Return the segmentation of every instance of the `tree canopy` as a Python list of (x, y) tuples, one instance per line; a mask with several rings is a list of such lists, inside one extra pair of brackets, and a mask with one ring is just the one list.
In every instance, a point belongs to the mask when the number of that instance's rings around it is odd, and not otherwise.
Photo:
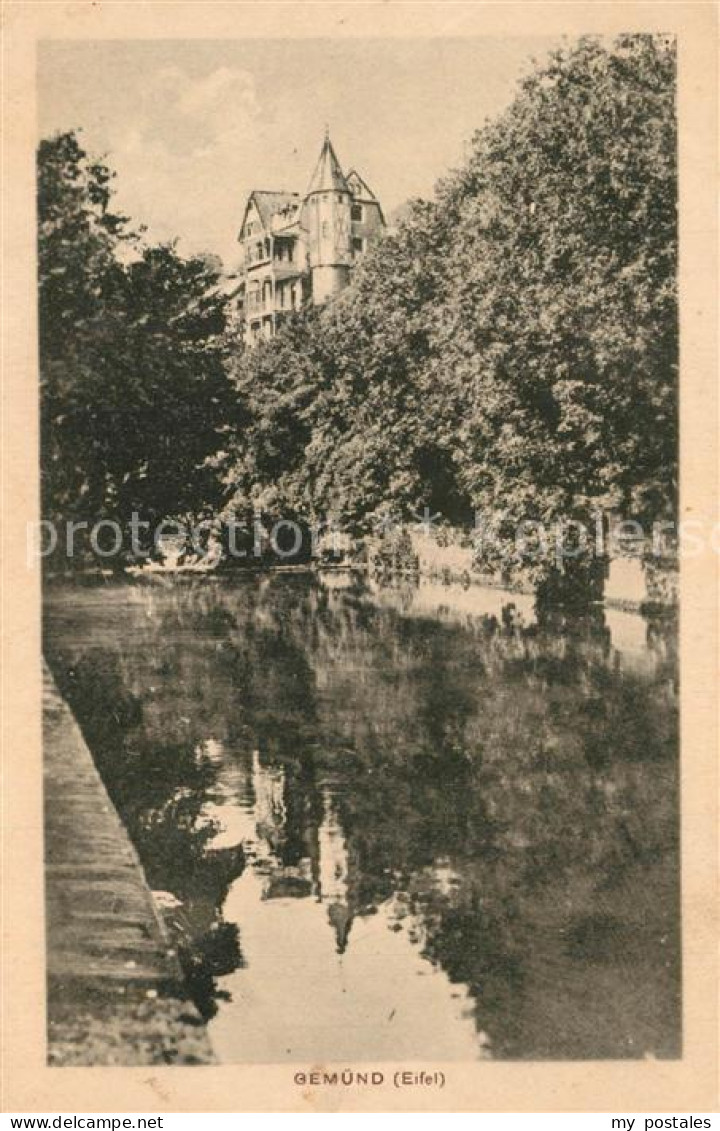
[(674, 43), (666, 37), (637, 34), (608, 42), (589, 38), (556, 51), (526, 76), (507, 110), (475, 133), (463, 165), (439, 181), (433, 201), (413, 201), (356, 268), (351, 284), (334, 303), (287, 316), (275, 338), (248, 349), (228, 329), (216, 266), (206, 256), (182, 257), (174, 245), (148, 246), (112, 208), (112, 172), (87, 156), (73, 133), (42, 142), (39, 153), (40, 342), (43, 389), (44, 504), (47, 515), (157, 519), (180, 514), (230, 516), (258, 508), (311, 522), (330, 516), (358, 535), (391, 514), (407, 520), (425, 509), (467, 529), (478, 511), (493, 517), (500, 531), (522, 520), (589, 522), (600, 509), (649, 523), (674, 516), (677, 502), (677, 190)]

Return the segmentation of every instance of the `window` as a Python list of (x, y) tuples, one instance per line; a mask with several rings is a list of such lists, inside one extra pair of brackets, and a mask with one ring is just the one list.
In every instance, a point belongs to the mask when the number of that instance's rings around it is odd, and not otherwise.
[(362, 254), (364, 250), (364, 240), (359, 237), (353, 237), (352, 242), (352, 246), (353, 254), (358, 255)]
[(330, 234), (330, 226), (328, 221), (322, 221), (322, 238), (328, 238)]
[(364, 214), (363, 211), (363, 205), (355, 203), (351, 205), (351, 218), (353, 221), (362, 222)]

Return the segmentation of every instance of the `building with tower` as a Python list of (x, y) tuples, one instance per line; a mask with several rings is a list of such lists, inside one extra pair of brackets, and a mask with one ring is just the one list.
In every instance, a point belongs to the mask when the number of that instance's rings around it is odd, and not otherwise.
[(274, 336), (281, 319), (306, 303), (325, 304), (347, 286), (353, 269), (385, 226), (381, 205), (367, 184), (355, 170), (344, 175), (327, 132), (318, 161), (304, 197), (295, 192), (254, 190), (248, 198), (239, 235), (242, 251), (240, 301), (246, 342)]

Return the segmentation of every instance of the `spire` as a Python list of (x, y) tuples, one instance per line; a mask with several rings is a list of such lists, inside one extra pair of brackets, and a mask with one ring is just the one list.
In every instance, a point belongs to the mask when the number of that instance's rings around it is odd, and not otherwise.
[(320, 156), (307, 192), (308, 196), (315, 192), (324, 191), (333, 191), (348, 192), (348, 186), (329, 137), (329, 127), (326, 126), (325, 136)]

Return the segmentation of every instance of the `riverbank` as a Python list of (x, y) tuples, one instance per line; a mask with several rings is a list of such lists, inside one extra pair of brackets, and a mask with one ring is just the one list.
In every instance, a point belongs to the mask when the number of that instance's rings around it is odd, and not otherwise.
[(43, 673), (43, 695), (48, 1026), (48, 1062), (55, 1066), (86, 1065), (209, 1064), (215, 1060), (201, 1017), (188, 997), (177, 956), (170, 944), (138, 858), (105, 789), (88, 748), (70, 710), (59, 693), (47, 665)]

